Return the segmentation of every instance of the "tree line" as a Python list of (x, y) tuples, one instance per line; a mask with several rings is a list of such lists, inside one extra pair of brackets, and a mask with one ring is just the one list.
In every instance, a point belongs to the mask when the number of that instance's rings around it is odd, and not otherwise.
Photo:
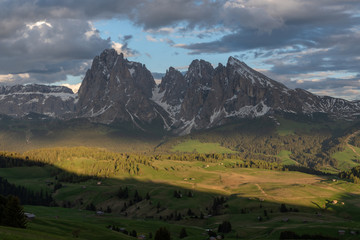
[(356, 166), (346, 171), (343, 171), (338, 174), (339, 177), (344, 179), (348, 179), (355, 183), (360, 183), (360, 166)]
[[(201, 142), (214, 142), (218, 143), (222, 146), (238, 152), (235, 157), (246, 160), (262, 160), (270, 162), (282, 162), (278, 155), (282, 151), (286, 150), (291, 152), (289, 157), (299, 163), (301, 166), (314, 169), (320, 169), (324, 166), (331, 166), (338, 169), (339, 162), (331, 156), (336, 152), (344, 150), (346, 145), (345, 141), (346, 137), (354, 129), (337, 131), (329, 126), (325, 125), (321, 127), (311, 127), (310, 122), (308, 129), (302, 127), (302, 125), (289, 127), (289, 133), (279, 134), (277, 125), (267, 119), (240, 120), (237, 124), (220, 127), (211, 131), (198, 132), (182, 138), (182, 141), (193, 139), (197, 139)], [(173, 139), (158, 149), (165, 152), (174, 145), (179, 143), (179, 139)], [(355, 147), (360, 141), (360, 137), (356, 136), (352, 140)], [(308, 123), (305, 119), (302, 124)]]
[(0, 177), (0, 194), (6, 196), (10, 195), (14, 195), (18, 197), (21, 201), (23, 204), (34, 205), (50, 206), (53, 202), (53, 199), (51, 195), (46, 190), (45, 192), (42, 190), (38, 192), (33, 191), (28, 189), (23, 186), (17, 186), (8, 182), (6, 178)]

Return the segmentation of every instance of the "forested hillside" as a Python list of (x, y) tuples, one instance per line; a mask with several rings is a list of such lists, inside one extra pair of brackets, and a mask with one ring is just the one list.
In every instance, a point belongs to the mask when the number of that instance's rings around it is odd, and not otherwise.
[[(348, 148), (348, 136), (356, 130), (356, 124), (335, 122), (313, 121), (309, 119), (293, 120), (279, 117), (278, 119), (270, 119), (266, 118), (240, 121), (236, 123), (216, 128), (206, 131), (202, 131), (180, 138), (170, 140), (159, 148), (159, 150), (165, 150), (170, 148), (177, 149), (173, 147), (185, 142), (196, 139), (204, 143), (212, 142), (236, 152), (239, 158), (247, 160), (262, 160), (272, 162), (282, 163), (285, 165), (296, 165), (318, 170), (331, 169), (333, 172), (347, 167), (343, 167), (343, 159), (334, 154), (344, 151)], [(357, 135), (351, 139), (350, 144), (358, 139)], [(354, 159), (354, 165), (359, 160)]]

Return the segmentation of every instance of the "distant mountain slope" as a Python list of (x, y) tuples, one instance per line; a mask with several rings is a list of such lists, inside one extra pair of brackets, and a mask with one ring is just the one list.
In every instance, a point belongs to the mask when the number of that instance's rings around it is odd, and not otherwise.
[(87, 118), (94, 122), (105, 123), (124, 122), (131, 123), (139, 129), (144, 129), (144, 125), (161, 124), (164, 129), (180, 135), (187, 134), (194, 130), (206, 129), (222, 125), (237, 119), (246, 118), (252, 118), (279, 113), (287, 113), (311, 115), (315, 113), (322, 113), (333, 119), (341, 119), (352, 120), (357, 119), (360, 114), (360, 102), (352, 102), (336, 98), (318, 96), (301, 89), (292, 90), (256, 71), (237, 59), (232, 57), (228, 59), (226, 66), (219, 64), (215, 69), (210, 63), (203, 60), (194, 60), (190, 65), (185, 75), (170, 66), (159, 85), (156, 84), (152, 75), (143, 64), (129, 61), (112, 49), (108, 49), (94, 58), (91, 68), (87, 72), (77, 95), (73, 94), (70, 89), (63, 87), (55, 87), (36, 85), (5, 87), (0, 88), (0, 113), (16, 117), (20, 117), (33, 112), (59, 118)]
[(45, 115), (52, 117), (62, 118), (68, 115), (74, 114), (77, 95), (73, 93), (71, 89), (61, 86), (48, 86), (36, 84), (32, 85), (0, 86), (0, 113), (15, 117), (22, 117), (32, 112)]

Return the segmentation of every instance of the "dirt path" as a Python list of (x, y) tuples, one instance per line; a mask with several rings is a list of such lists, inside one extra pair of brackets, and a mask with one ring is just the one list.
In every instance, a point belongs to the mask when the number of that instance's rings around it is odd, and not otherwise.
[(351, 144), (349, 144), (350, 139), (359, 134), (360, 132), (360, 130), (357, 131), (348, 136), (345, 140), (346, 143), (349, 148), (358, 156), (360, 156), (360, 155)]
[(269, 195), (262, 189), (260, 185), (256, 183), (257, 184), (255, 184), (265, 197), (269, 197)]

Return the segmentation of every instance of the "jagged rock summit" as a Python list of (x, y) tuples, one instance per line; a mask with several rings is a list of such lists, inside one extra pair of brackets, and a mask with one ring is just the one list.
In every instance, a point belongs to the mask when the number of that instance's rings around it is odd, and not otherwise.
[(142, 64), (129, 61), (121, 54), (120, 55), (113, 49), (109, 49), (104, 51), (101, 55), (94, 58), (91, 68), (86, 74), (78, 93), (79, 97), (77, 105), (77, 117), (89, 118), (93, 121), (105, 123), (110, 123), (116, 121), (132, 121), (139, 129), (142, 122), (150, 122), (159, 117), (156, 108), (162, 109), (151, 100), (152, 94), (152, 90), (156, 85), (150, 71)]
[(352, 102), (341, 99), (317, 96), (301, 89), (292, 90), (281, 84), (252, 69), (244, 63), (233, 57), (229, 57), (226, 67), (220, 64), (214, 69), (210, 63), (202, 60), (196, 60), (192, 62), (186, 74), (184, 75), (172, 68), (167, 71), (160, 85), (154, 90), (155, 101), (167, 111), (171, 117), (172, 121), (170, 125), (174, 127), (176, 132), (182, 134), (186, 134), (190, 132), (194, 129), (204, 129), (223, 124), (238, 118), (250, 118), (273, 114), (277, 112), (290, 112), (296, 114), (311, 114), (319, 112), (328, 114), (331, 118), (355, 119), (360, 113), (360, 106), (358, 102)]
[(177, 134), (187, 134), (194, 130), (205, 129), (224, 124), (239, 118), (252, 118), (282, 112), (289, 112), (295, 114), (306, 114), (323, 113), (334, 119), (356, 119), (360, 113), (360, 103), (336, 98), (318, 96), (301, 89), (290, 89), (281, 83), (277, 82), (254, 70), (236, 58), (230, 57), (226, 65), (219, 64), (215, 69), (210, 63), (203, 60), (194, 60), (190, 65), (187, 72), (183, 74), (172, 67), (168, 69), (160, 84), (156, 85), (152, 75), (145, 65), (127, 60), (113, 49), (108, 49), (94, 58), (91, 68), (87, 72), (78, 93), (74, 95), (69, 88), (35, 85), (4, 87), (0, 87), (0, 113), (18, 117), (33, 112), (59, 118), (86, 118), (92, 121), (107, 124), (117, 122), (131, 122), (136, 128), (143, 129), (144, 124), (150, 126), (155, 122), (160, 122), (167, 131), (171, 131)]

